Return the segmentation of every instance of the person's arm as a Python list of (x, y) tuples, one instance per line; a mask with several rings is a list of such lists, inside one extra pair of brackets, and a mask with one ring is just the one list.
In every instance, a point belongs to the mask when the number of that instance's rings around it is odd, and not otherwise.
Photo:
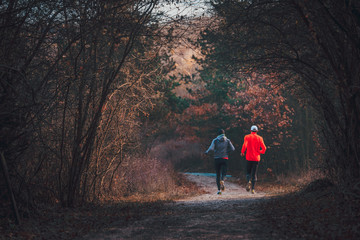
[(228, 149), (231, 150), (228, 152), (235, 151), (235, 148), (230, 140), (231, 139), (228, 139), (228, 143), (229, 143)]
[(214, 139), (211, 144), (207, 151), (205, 151), (205, 154), (208, 154), (209, 151), (213, 151), (214, 149), (215, 144), (214, 143), (215, 139)]
[(264, 143), (263, 139), (262, 137), (260, 143), (261, 151), (260, 149), (260, 154), (264, 154), (266, 150), (266, 147)]
[(244, 156), (245, 154), (245, 153), (247, 146), (247, 139), (245, 135), (244, 139), (244, 143), (243, 143), (241, 152), (241, 156)]

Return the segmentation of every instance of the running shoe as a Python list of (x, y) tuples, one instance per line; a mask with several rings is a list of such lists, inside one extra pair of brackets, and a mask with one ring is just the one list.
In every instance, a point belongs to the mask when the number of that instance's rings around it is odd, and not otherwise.
[(255, 194), (255, 190), (253, 188), (251, 191), (252, 194)]
[(251, 181), (249, 181), (246, 186), (246, 191), (248, 191), (249, 192), (251, 188)]
[(222, 179), (220, 182), (220, 187), (221, 191), (225, 191), (225, 187), (224, 182)]
[(219, 195), (223, 194), (222, 193), (220, 190), (216, 193)]

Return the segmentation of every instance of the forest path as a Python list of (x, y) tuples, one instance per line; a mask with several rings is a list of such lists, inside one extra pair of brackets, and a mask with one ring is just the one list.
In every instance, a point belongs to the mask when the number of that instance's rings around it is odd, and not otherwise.
[(263, 224), (261, 220), (262, 216), (260, 206), (261, 201), (267, 201), (268, 197), (263, 193), (252, 194), (246, 191), (243, 187), (231, 182), (225, 182), (226, 190), (222, 195), (216, 195), (217, 190), (215, 181), (215, 177), (199, 175), (185, 174), (188, 179), (201, 187), (206, 193), (199, 196), (179, 200), (174, 203), (166, 204), (163, 208), (159, 209), (152, 214), (136, 220), (129, 221), (126, 225), (114, 223), (100, 233), (85, 237), (85, 239), (282, 239), (274, 233), (271, 228)]

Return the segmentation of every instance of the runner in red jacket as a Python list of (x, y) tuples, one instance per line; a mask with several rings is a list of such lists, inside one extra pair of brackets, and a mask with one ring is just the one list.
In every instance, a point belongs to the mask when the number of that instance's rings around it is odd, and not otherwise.
[(244, 141), (241, 152), (241, 156), (244, 156), (246, 150), (246, 158), (247, 162), (246, 167), (246, 177), (247, 183), (246, 190), (249, 191), (251, 187), (251, 193), (255, 194), (255, 184), (257, 180), (257, 173), (258, 167), (260, 160), (260, 154), (264, 154), (266, 150), (266, 146), (265, 145), (262, 137), (258, 135), (257, 134), (258, 130), (257, 126), (253, 125), (251, 128), (251, 134), (249, 134), (244, 137)]

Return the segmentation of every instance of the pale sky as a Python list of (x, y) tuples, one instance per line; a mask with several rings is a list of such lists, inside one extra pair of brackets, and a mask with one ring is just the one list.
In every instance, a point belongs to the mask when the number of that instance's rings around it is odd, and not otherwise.
[(165, 17), (171, 19), (183, 16), (187, 18), (192, 17), (198, 17), (204, 15), (202, 14), (206, 14), (206, 10), (208, 5), (209, 0), (188, 0), (190, 1), (185, 1), (182, 3), (175, 4), (177, 3), (169, 4), (161, 4), (164, 6), (160, 6), (159, 11), (163, 11), (165, 13)]

